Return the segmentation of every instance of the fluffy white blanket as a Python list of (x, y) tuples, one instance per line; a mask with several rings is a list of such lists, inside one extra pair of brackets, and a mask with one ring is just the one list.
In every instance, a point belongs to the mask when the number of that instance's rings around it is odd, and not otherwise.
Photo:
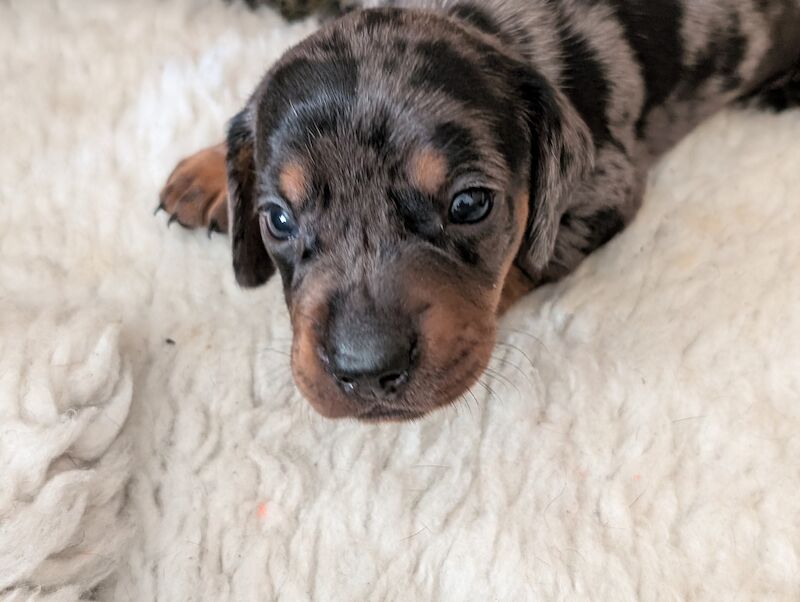
[(183, 231), (152, 215), (159, 186), (179, 156), (220, 138), (225, 120), (239, 107), (267, 65), (314, 24), (287, 26), (268, 10), (253, 14), (219, 0), (42, 2), (6, 0), (0, 4), (0, 437), (0, 600), (231, 601), (270, 600), (797, 600), (800, 586), (800, 110), (779, 115), (729, 112), (711, 121), (668, 157), (653, 174), (646, 204), (635, 224), (567, 280), (532, 294), (503, 321), (492, 367), (467, 402), (414, 424), (378, 426), (326, 421), (314, 415), (292, 386), (286, 358), (290, 333), (278, 281), (251, 293), (236, 289), (231, 273), (226, 240)]

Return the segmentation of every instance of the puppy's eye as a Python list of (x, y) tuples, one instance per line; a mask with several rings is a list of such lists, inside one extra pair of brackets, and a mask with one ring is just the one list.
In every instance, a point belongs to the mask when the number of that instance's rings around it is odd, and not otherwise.
[(476, 188), (467, 190), (459, 193), (454, 197), (449, 210), (450, 221), (457, 224), (469, 224), (476, 223), (484, 219), (491, 211), (493, 202), (490, 190)]
[(296, 223), (290, 212), (279, 205), (270, 202), (264, 209), (262, 213), (267, 223), (267, 228), (271, 236), (279, 240), (285, 240), (296, 237), (298, 233), (298, 228)]

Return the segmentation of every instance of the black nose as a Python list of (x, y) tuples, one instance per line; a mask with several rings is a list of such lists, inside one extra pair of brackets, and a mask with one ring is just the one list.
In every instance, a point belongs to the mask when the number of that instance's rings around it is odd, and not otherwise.
[(380, 398), (390, 398), (398, 394), (410, 380), (415, 342), (415, 337), (408, 323), (395, 314), (382, 315), (376, 311), (352, 310), (343, 309), (330, 317), (327, 347), (330, 371), (344, 390), (349, 393), (368, 394)]

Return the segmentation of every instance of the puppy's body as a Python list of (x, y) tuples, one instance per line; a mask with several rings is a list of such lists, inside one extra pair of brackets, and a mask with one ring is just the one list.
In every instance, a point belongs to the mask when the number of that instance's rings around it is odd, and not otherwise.
[[(766, 92), (772, 102), (797, 94), (800, 65), (800, 0), (401, 0), (343, 17), (288, 52), (269, 72), (242, 112), (232, 122), (227, 143), (228, 203), (235, 273), (242, 285), (261, 285), (277, 268), (283, 279), (294, 330), (293, 367), (297, 383), (315, 407), (326, 416), (354, 416), (365, 419), (413, 418), (454, 399), (471, 385), (487, 363), (493, 340), (496, 314), (533, 286), (560, 278), (625, 226), (640, 206), (647, 167), (701, 121), (730, 102)], [(209, 186), (208, 171), (219, 168), (221, 153), (212, 149), (178, 165), (162, 195), (162, 203), (184, 226), (223, 222), (224, 182)], [(453, 213), (457, 204), (473, 213)]]
[(737, 99), (751, 95), (779, 75), (791, 71), (800, 72), (800, 0), (611, 0), (592, 2), (584, 0), (396, 0), (392, 5), (433, 10), (458, 17), (498, 38), (564, 92), (590, 130), (594, 152), (594, 166), (556, 209), (561, 223), (552, 255), (545, 269), (530, 275), (538, 282), (559, 278), (573, 269), (584, 256), (608, 240), (628, 223), (640, 206), (647, 169), (702, 121)]

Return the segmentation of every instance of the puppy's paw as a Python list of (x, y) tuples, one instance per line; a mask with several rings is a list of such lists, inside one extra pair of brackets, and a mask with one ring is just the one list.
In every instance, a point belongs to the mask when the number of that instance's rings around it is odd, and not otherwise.
[(166, 211), (170, 215), (169, 224), (174, 221), (187, 228), (207, 227), (208, 232), (228, 232), (227, 200), (226, 144), (219, 144), (200, 151), (180, 161), (172, 172), (160, 194), (159, 209)]

